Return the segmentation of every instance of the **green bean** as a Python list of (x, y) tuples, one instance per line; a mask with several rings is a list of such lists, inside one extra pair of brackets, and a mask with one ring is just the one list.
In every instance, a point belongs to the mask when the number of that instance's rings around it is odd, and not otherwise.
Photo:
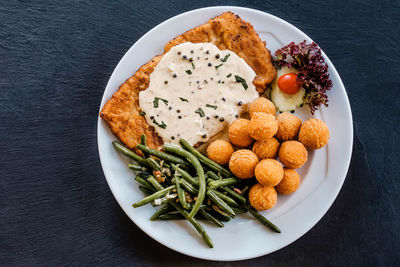
[(153, 206), (159, 206), (169, 203), (168, 199), (165, 197), (159, 198), (160, 202), (158, 203), (156, 203), (157, 199), (155, 199), (152, 203)]
[(198, 189), (193, 186), (185, 180), (181, 179), (180, 182), (181, 185), (190, 193), (194, 195), (198, 195), (199, 192)]
[(184, 209), (188, 209), (188, 206), (186, 200), (185, 192), (180, 186), (180, 180), (176, 177), (174, 177), (175, 181), (175, 185), (176, 187), (178, 197), (181, 204)]
[(219, 180), (221, 179), (218, 175), (211, 171), (207, 171), (207, 173), (205, 173), (209, 176), (208, 177), (214, 180)]
[(172, 206), (168, 205), (166, 205), (162, 207), (155, 212), (150, 218), (151, 221), (153, 221), (157, 220), (160, 215), (166, 213), (170, 211), (175, 210)]
[(166, 151), (174, 153), (186, 158), (193, 166), (196, 170), (197, 174), (199, 177), (199, 190), (195, 204), (189, 214), (189, 218), (193, 218), (195, 216), (199, 209), (205, 197), (206, 185), (204, 172), (203, 168), (198, 160), (194, 155), (187, 151), (179, 147), (172, 145), (168, 144), (164, 144), (164, 148)]
[(224, 224), (219, 220), (203, 209), (198, 212), (205, 218), (216, 225), (221, 228), (224, 227)]
[(147, 181), (151, 183), (158, 191), (164, 189), (164, 188), (153, 176), (149, 176), (147, 179)]
[(158, 219), (163, 220), (181, 220), (186, 218), (181, 214), (179, 212), (178, 214), (174, 214), (166, 213), (168, 214), (163, 214), (158, 217)]
[(244, 208), (232, 207), (232, 209), (235, 213), (237, 215), (242, 214), (247, 212), (247, 209)]
[(146, 194), (150, 195), (154, 193), (155, 192), (151, 190), (146, 187), (142, 186), (139, 186), (139, 189)]
[(113, 141), (112, 143), (115, 149), (122, 153), (123, 154), (131, 158), (137, 162), (142, 165), (147, 166), (147, 163), (145, 159), (136, 154), (131, 150), (124, 146), (120, 144), (116, 141)]
[(141, 171), (146, 170), (145, 167), (140, 166), (138, 165), (132, 164), (128, 164), (128, 168), (129, 168), (136, 171)]
[(150, 148), (141, 144), (138, 144), (136, 147), (144, 152), (157, 157), (158, 158), (166, 160), (170, 162), (171, 162), (183, 165), (188, 165), (188, 163), (186, 161), (181, 158), (153, 149)]
[(206, 165), (213, 170), (214, 170), (221, 173), (223, 176), (228, 177), (232, 176), (232, 174), (226, 169), (217, 163), (208, 158), (201, 153), (190, 145), (188, 142), (182, 139), (180, 139), (180, 143), (183, 148), (187, 150), (198, 158), (202, 163)]
[[(189, 213), (187, 212), (181, 207), (178, 204), (171, 200), (169, 200), (169, 203), (173, 206), (191, 223), (200, 234), (207, 245), (211, 248), (213, 248), (213, 244), (210, 238), (204, 228), (200, 225), (198, 221), (194, 218), (189, 217)], [(154, 177), (150, 176), (148, 180), (157, 190), (161, 190), (164, 188)]]
[(138, 182), (148, 189), (153, 191), (154, 192), (155, 190), (151, 183), (148, 182), (148, 181), (141, 177), (137, 176), (136, 175), (135, 180)]
[(146, 171), (147, 172), (141, 172), (137, 173), (136, 177), (140, 177), (146, 179), (150, 176), (152, 175), (152, 174)]
[(228, 193), (230, 196), (238, 201), (243, 204), (246, 204), (246, 198), (236, 192), (227, 186), (223, 186), (222, 188), (221, 186), (221, 189)]
[(161, 171), (161, 167), (157, 161), (152, 158), (147, 158), (146, 160), (148, 164), (152, 169), (156, 170)]
[(215, 211), (218, 216), (216, 217), (221, 217), (219, 218), (223, 221), (230, 221), (231, 217), (226, 213), (220, 209), (217, 205), (213, 204), (215, 205), (212, 205), (212, 209)]
[[(141, 145), (147, 146), (147, 144), (146, 135), (142, 134), (140, 138), (140, 141)], [(149, 157), (148, 153), (142, 150), (142, 152), (145, 158), (148, 158)]]
[(164, 189), (156, 192), (149, 196), (148, 196), (137, 202), (132, 205), (134, 208), (139, 207), (146, 204), (151, 202), (156, 199), (164, 196), (170, 192), (176, 186), (171, 186), (169, 187)]
[(211, 189), (207, 189), (213, 191), (218, 197), (225, 201), (228, 205), (236, 207), (240, 207), (240, 205), (234, 200), (228, 196), (218, 191)]
[(277, 233), (281, 233), (281, 230), (275, 225), (263, 216), (256, 210), (253, 208), (252, 208), (248, 203), (247, 208), (252, 215), (261, 223), (267, 227), (271, 230)]
[(175, 170), (181, 174), (184, 179), (193, 185), (198, 187), (199, 185), (199, 180), (192, 177), (189, 173), (182, 169), (178, 166), (174, 164), (172, 164), (172, 166)]
[(239, 182), (240, 181), (236, 178), (232, 178), (227, 178), (219, 180), (212, 181), (208, 184), (210, 188), (216, 189), (216, 188), (229, 185), (235, 184)]
[(189, 216), (190, 214), (184, 210), (176, 203), (170, 201), (171, 204), (188, 220), (195, 228), (201, 235), (206, 244), (211, 248), (213, 248), (213, 244), (211, 238), (210, 238), (205, 230), (198, 221), (194, 218)]
[(235, 217), (235, 214), (231, 207), (224, 201), (215, 194), (215, 191), (211, 190), (207, 190), (206, 194), (219, 208), (233, 218)]

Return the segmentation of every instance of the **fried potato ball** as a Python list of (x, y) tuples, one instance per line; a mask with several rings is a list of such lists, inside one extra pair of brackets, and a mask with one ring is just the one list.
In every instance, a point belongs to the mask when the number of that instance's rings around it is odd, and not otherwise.
[(276, 160), (272, 159), (266, 159), (262, 160), (256, 165), (255, 170), (255, 174), (257, 181), (261, 184), (265, 186), (275, 186), (280, 183), (283, 177), (284, 173), (283, 167), (281, 163)]
[(284, 168), (284, 174), (283, 178), (279, 184), (275, 186), (276, 191), (277, 191), (282, 194), (287, 195), (285, 194), (290, 194), (296, 191), (298, 188), (300, 184), (300, 179), (299, 175), (294, 169), (290, 169)]
[(293, 141), (287, 141), (283, 142), (279, 151), (279, 158), (282, 163), (288, 168), (294, 169), (299, 168), (306, 162), (308, 157), (308, 153), (304, 145), (301, 143), (297, 141), (291, 140)]
[(259, 211), (262, 211), (270, 209), (276, 204), (277, 200), (277, 193), (274, 187), (268, 186), (264, 186), (260, 184), (256, 183), (258, 184), (253, 185), (249, 192), (249, 197), (250, 205), (254, 208)]
[(275, 116), (270, 114), (259, 112), (255, 112), (251, 118), (249, 126), (249, 133), (252, 138), (256, 140), (266, 140), (272, 138), (276, 133), (278, 129), (278, 122), (275, 117)]
[(305, 147), (310, 150), (318, 149), (324, 147), (327, 143), (329, 139), (330, 135), (329, 130), (326, 124), (321, 120), (313, 118), (304, 122), (300, 129), (299, 136), (299, 141), (304, 144)]
[(249, 130), (250, 121), (246, 119), (240, 118), (242, 119), (238, 119), (232, 123), (229, 127), (228, 131), (228, 135), (230, 142), (234, 145), (241, 147), (246, 147), (251, 145), (254, 140), (252, 138), (249, 134), (248, 130)]
[(253, 114), (257, 112), (261, 112), (273, 115), (275, 115), (276, 111), (276, 109), (275, 105), (271, 101), (264, 97), (259, 97), (259, 98), (255, 100), (250, 104), (249, 109), (249, 114), (251, 118)]
[(254, 170), (259, 161), (255, 153), (250, 150), (246, 149), (242, 149), (234, 152), (231, 157), (229, 163), (229, 168), (234, 175), (239, 178), (243, 179), (250, 178), (254, 176)]
[(301, 119), (296, 116), (292, 114), (287, 112), (283, 112), (277, 116), (278, 126), (278, 130), (276, 134), (276, 136), (280, 141), (294, 140), (299, 132), (302, 123)]
[(234, 151), (233, 147), (232, 146), (228, 141), (221, 139), (216, 139), (209, 144), (207, 148), (207, 156), (212, 160), (222, 165), (224, 165), (228, 163), (231, 156)]
[(280, 144), (278, 140), (275, 137), (265, 140), (256, 141), (253, 145), (252, 151), (255, 153), (260, 160), (268, 158), (276, 159)]

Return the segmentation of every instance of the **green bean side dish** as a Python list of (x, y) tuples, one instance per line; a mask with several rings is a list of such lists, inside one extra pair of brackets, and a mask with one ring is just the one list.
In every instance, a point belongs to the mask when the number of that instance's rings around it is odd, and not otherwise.
[(213, 248), (212, 240), (198, 220), (206, 220), (220, 228), (224, 227), (224, 223), (238, 215), (248, 211), (254, 218), (274, 232), (281, 233), (280, 229), (248, 204), (247, 189), (256, 182), (252, 179), (241, 180), (235, 177), (227, 169), (206, 157), (184, 140), (180, 140), (181, 147), (170, 144), (164, 144), (164, 152), (149, 148), (146, 144), (146, 136), (142, 135), (137, 148), (141, 150), (144, 157), (138, 155), (116, 141), (112, 143), (115, 149), (134, 160), (137, 164), (129, 164), (129, 168), (137, 172), (135, 180), (140, 184), (138, 188), (148, 196), (131, 205), (135, 208), (151, 203), (156, 207), (161, 207), (151, 216), (150, 220), (174, 220), (185, 219), (189, 221), (198, 232), (209, 247)]

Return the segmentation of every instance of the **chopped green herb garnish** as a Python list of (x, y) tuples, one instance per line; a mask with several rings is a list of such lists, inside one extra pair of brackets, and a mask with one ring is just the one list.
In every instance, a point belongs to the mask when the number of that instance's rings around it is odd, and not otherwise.
[(184, 102), (190, 102), (188, 100), (182, 97), (179, 97), (180, 100)]
[(159, 106), (159, 100), (163, 101), (165, 104), (166, 105), (168, 105), (168, 100), (162, 98), (156, 97), (155, 97), (153, 101), (153, 104), (154, 108), (158, 108)]
[(138, 113), (140, 114), (139, 115), (143, 116), (147, 114), (146, 113), (142, 111)]
[(153, 119), (153, 123), (162, 128), (165, 129), (167, 126), (162, 120), (161, 123), (159, 123), (154, 119)]
[(224, 55), (226, 56), (222, 59), (221, 60), (222, 62), (226, 62), (228, 59), (230, 55), (231, 54), (226, 54), (228, 55)]
[(232, 75), (232, 73), (229, 73), (227, 76), (227, 78), (231, 77)]
[(185, 72), (190, 75), (192, 74), (192, 71), (190, 70), (186, 70)]
[(217, 109), (217, 106), (215, 105), (206, 104), (206, 107), (213, 108), (213, 109)]
[(246, 82), (246, 80), (241, 77), (237, 75), (235, 75), (235, 78), (237, 83), (241, 83), (245, 90), (247, 90), (248, 86)]
[(194, 63), (191, 63), (193, 69), (195, 69), (195, 67)]
[(204, 111), (200, 108), (199, 108), (194, 112), (197, 113), (201, 116), (199, 117), (204, 117), (205, 115)]
[(224, 64), (220, 64), (216, 66), (215, 65), (215, 69), (217, 69), (223, 65)]

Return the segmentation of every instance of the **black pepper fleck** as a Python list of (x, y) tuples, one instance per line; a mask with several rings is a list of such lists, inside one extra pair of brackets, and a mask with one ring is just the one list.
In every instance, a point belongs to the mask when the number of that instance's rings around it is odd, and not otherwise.
[(207, 60), (208, 60), (208, 56), (207, 58), (204, 59)]
[(174, 77), (172, 78), (177, 78), (177, 74), (174, 73), (172, 76)]
[(173, 136), (171, 136), (171, 140), (174, 140), (176, 138)]
[(211, 118), (207, 116), (206, 119), (209, 120)]
[(180, 115), (179, 114), (178, 119), (182, 119), (182, 116)]
[(220, 57), (219, 53), (218, 55), (217, 53), (215, 56), (216, 59), (219, 59)]
[(189, 52), (193, 54), (194, 52), (194, 50), (192, 50)]
[(224, 119), (222, 116), (219, 120), (220, 120), (221, 123), (222, 121), (223, 123)]
[(185, 59), (187, 59), (187, 56), (185, 55), (183, 55), (183, 59), (187, 60)]
[(177, 136), (180, 137), (180, 134), (178, 132)]
[(179, 50), (177, 54), (180, 55), (181, 55), (181, 52)]
[(217, 115), (215, 115), (214, 118), (216, 118), (216, 119), (220, 117)]
[(209, 54), (209, 50), (208, 51), (207, 49), (206, 54)]
[(242, 101), (238, 101), (237, 105), (240, 106), (244, 103)]
[(200, 57), (198, 55), (197, 60), (200, 60)]
[(221, 80), (218, 80), (218, 83), (221, 83)]
[(222, 97), (222, 101), (226, 101), (226, 98)]
[(189, 62), (193, 62), (193, 58), (191, 57), (189, 60)]
[(177, 113), (180, 113), (182, 111), (179, 109), (178, 108)]
[(172, 110), (172, 106), (168, 106), (170, 107), (167, 109)]
[(207, 138), (207, 136), (208, 135), (204, 134), (203, 133), (202, 138)]
[(211, 67), (212, 65), (212, 63), (208, 63), (208, 66)]
[(150, 116), (150, 119), (154, 119), (154, 116)]
[(238, 118), (239, 116), (240, 115), (236, 114), (235, 117)]
[(197, 80), (196, 83), (199, 84), (200, 82), (201, 81)]
[(168, 81), (166, 80), (165, 79), (164, 84), (168, 84)]

